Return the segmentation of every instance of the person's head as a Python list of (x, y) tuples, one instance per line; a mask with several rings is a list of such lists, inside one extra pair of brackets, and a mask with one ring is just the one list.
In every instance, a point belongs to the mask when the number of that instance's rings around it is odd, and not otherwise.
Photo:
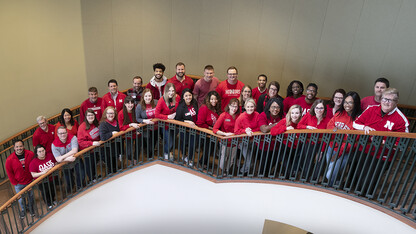
[(67, 140), (68, 135), (67, 130), (64, 126), (59, 126), (57, 130), (57, 134), (59, 139), (62, 143), (65, 143)]
[(376, 79), (374, 87), (374, 95), (377, 97), (381, 97), (383, 92), (388, 88), (389, 88), (389, 81), (385, 78), (379, 78), (377, 79)]
[(147, 109), (146, 108), (146, 105), (152, 105), (153, 108), (155, 106), (153, 98), (152, 91), (149, 89), (147, 88), (143, 90), (142, 97), (140, 101), (140, 104), (143, 110)]
[(204, 77), (203, 79), (208, 82), (211, 82), (215, 74), (214, 71), (214, 67), (211, 65), (206, 65), (204, 69)]
[(283, 103), (282, 99), (278, 98), (271, 98), (266, 104), (265, 109), (264, 111), (268, 119), (271, 119), (271, 117), (275, 118), (277, 117), (282, 118), (283, 116)]
[(165, 101), (167, 102), (169, 99), (173, 99), (174, 102), (174, 100), (176, 95), (176, 91), (175, 87), (173, 83), (167, 83), (165, 86), (164, 92), (163, 96)]
[(135, 109), (134, 111), (135, 105), (133, 97), (129, 96), (127, 96), (124, 101), (123, 110), (124, 119), (123, 120), (123, 125), (127, 125), (131, 123), (129, 116), (129, 112), (130, 113), (133, 121), (137, 120), (136, 119), (135, 114)]
[(45, 116), (38, 116), (36, 119), (37, 122), (39, 126), (43, 131), (47, 132), (48, 130), (48, 122)]
[(116, 80), (114, 79), (112, 79), (108, 81), (108, 86), (109, 92), (113, 95), (115, 95), (118, 91), (118, 84)]
[(270, 98), (277, 97), (278, 93), (280, 89), (280, 84), (276, 81), (271, 81), (268, 86), (268, 94)]
[(303, 93), (304, 89), (303, 84), (302, 82), (297, 80), (292, 80), (294, 81), (291, 81), (287, 88), (287, 97), (292, 96), (301, 96)]
[(266, 87), (267, 81), (267, 76), (264, 74), (260, 74), (257, 79), (257, 82), (259, 89), (264, 89)]
[(330, 101), (330, 106), (333, 107), (337, 107), (339, 108), (342, 104), (342, 102), (346, 94), (345, 90), (343, 89), (336, 89), (334, 92)]
[(306, 99), (310, 100), (314, 100), (315, 99), (318, 92), (318, 86), (314, 83), (309, 83), (306, 90)]
[(88, 94), (89, 100), (91, 103), (95, 103), (97, 101), (98, 97), (98, 91), (96, 87), (90, 87), (88, 90)]
[(241, 101), (243, 105), (244, 103), (247, 99), (252, 97), (252, 91), (251, 86), (247, 85), (245, 85), (242, 89), (240, 93), (240, 101)]
[(102, 118), (101, 121), (105, 121), (107, 120), (111, 122), (117, 119), (117, 114), (114, 107), (110, 106), (108, 106), (103, 112)]
[(137, 91), (140, 90), (141, 86), (142, 88), (143, 83), (142, 78), (139, 76), (135, 76), (133, 79), (133, 90)]
[(395, 88), (388, 88), (382, 93), (381, 100), (381, 108), (384, 113), (388, 113), (395, 109), (397, 106), (399, 99), (399, 93), (397, 89)]
[(36, 145), (34, 149), (35, 157), (36, 157), (41, 160), (44, 160), (46, 156), (46, 150), (44, 146), (40, 144), (39, 144), (37, 145)]
[(162, 63), (157, 63), (153, 65), (154, 74), (155, 78), (157, 81), (161, 81), (163, 79), (163, 75), (166, 68)]
[(229, 102), (224, 109), (224, 111), (230, 114), (231, 115), (235, 115), (240, 113), (240, 107), (239, 109), (240, 104), (238, 99), (236, 98), (232, 98)]
[(181, 62), (178, 62), (176, 65), (176, 76), (182, 79), (184, 77), (185, 73), (185, 64)]
[(24, 145), (22, 140), (18, 139), (19, 140), (14, 141), (13, 146), (14, 144), (14, 150), (17, 155), (22, 155), (24, 152)]
[(322, 118), (326, 116), (327, 109), (325, 103), (325, 101), (321, 99), (316, 99), (318, 100), (315, 100), (309, 112), (312, 116), (316, 116), (318, 118)]
[(236, 84), (238, 80), (238, 71), (236, 67), (232, 66), (230, 66), (227, 70), (227, 77), (228, 83), (232, 84)]
[(342, 113), (342, 111), (346, 111), (350, 116), (352, 121), (354, 121), (361, 113), (361, 106), (360, 97), (358, 93), (354, 91), (351, 91), (346, 94), (344, 100), (343, 98), (342, 104), (340, 108), (337, 112)]
[(204, 102), (205, 100), (205, 104), (208, 108), (209, 109), (215, 111), (218, 115), (221, 109), (221, 99), (219, 93), (215, 91), (210, 91), (206, 96)]
[(256, 106), (256, 104), (253, 98), (250, 98), (246, 100), (244, 104), (244, 108), (245, 108), (247, 114), (251, 114), (254, 113)]
[(93, 110), (89, 109), (87, 109), (85, 113), (85, 117), (84, 121), (86, 125), (86, 130), (89, 130), (92, 124), (93, 125), (97, 127), (98, 127), (98, 119), (97, 121), (96, 116)]
[(74, 124), (73, 114), (71, 110), (67, 108), (65, 108), (61, 111), (60, 120), (61, 125), (65, 126), (65, 125), (69, 124), (69, 125), (73, 126)]
[(286, 115), (286, 126), (290, 126), (292, 122), (293, 123), (297, 124), (301, 120), (302, 114), (302, 107), (299, 105), (292, 105), (289, 109), (287, 114)]
[(188, 88), (186, 88), (182, 91), (181, 100), (183, 100), (184, 101), (186, 105), (190, 105), (192, 104), (193, 96), (192, 90)]

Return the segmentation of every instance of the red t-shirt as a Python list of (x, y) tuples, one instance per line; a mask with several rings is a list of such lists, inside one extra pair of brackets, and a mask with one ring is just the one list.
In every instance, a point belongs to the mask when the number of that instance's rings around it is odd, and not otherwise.
[(221, 109), (224, 111), (225, 106), (228, 105), (229, 101), (233, 98), (239, 98), (240, 96), (241, 90), (244, 86), (244, 83), (238, 80), (237, 79), (237, 83), (233, 85), (228, 83), (228, 80), (224, 80), (226, 81), (222, 81), (217, 87), (216, 90), (219, 94), (221, 98)]
[[(52, 153), (46, 153), (45, 158), (44, 160), (40, 160), (39, 158), (35, 157), (31, 162), (29, 168), (31, 173), (32, 172), (39, 173), (54, 167), (55, 166), (57, 162), (55, 158)], [(52, 178), (53, 177), (49, 177), (50, 182)], [(34, 179), (38, 178), (39, 177), (34, 177)]]
[(211, 110), (205, 105), (204, 105), (199, 109), (198, 113), (198, 117), (196, 123), (197, 126), (200, 127), (204, 128), (213, 127), (217, 120), (219, 116), (217, 113)]
[(259, 98), (262, 94), (264, 94), (268, 92), (268, 90), (266, 87), (265, 91), (261, 92), (260, 93), (259, 87), (256, 87), (252, 89), (252, 97), (255, 101), (257, 105), (257, 102)]

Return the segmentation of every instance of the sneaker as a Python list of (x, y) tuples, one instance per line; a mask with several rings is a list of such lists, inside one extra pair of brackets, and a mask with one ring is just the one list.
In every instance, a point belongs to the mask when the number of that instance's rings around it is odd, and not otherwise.
[(24, 219), (26, 214), (25, 215), (25, 211), (20, 211), (19, 213), (19, 217), (20, 219)]
[(185, 157), (184, 159), (185, 163), (189, 165), (191, 167), (193, 167), (193, 161), (188, 159), (188, 157)]
[(164, 155), (164, 159), (167, 160), (169, 159), (169, 156), (166, 152)]
[(53, 206), (56, 206), (58, 204), (57, 201), (53, 201)]
[(169, 157), (169, 159), (173, 161), (174, 160), (174, 156), (172, 152), (170, 152)]
[(50, 206), (49, 205), (47, 209), (50, 210), (54, 207), (51, 205)]

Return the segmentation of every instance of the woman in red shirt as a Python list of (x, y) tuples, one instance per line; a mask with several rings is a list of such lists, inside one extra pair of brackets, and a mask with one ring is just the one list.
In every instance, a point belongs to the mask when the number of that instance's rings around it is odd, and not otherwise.
[[(217, 134), (221, 136), (229, 136), (234, 135), (234, 130), (235, 122), (238, 117), (240, 113), (239, 104), (239, 99), (234, 98), (224, 107), (224, 112), (220, 115), (213, 128), (213, 133)], [(237, 150), (237, 147), (231, 147), (230, 140), (225, 141), (221, 141), (220, 148), (221, 146), (220, 153), (220, 168), (224, 173), (228, 173), (230, 167), (233, 165)], [(228, 154), (225, 152), (231, 152)], [(229, 154), (232, 157), (228, 157)]]
[(239, 102), (240, 100), (240, 111), (241, 113), (245, 112), (245, 108), (244, 108), (246, 100), (250, 98), (252, 98), (252, 91), (251, 86), (247, 85), (245, 85), (241, 90), (240, 97)]
[(332, 118), (337, 111), (341, 108), (343, 100), (346, 95), (346, 93), (344, 89), (338, 89), (336, 90), (335, 90), (329, 103), (327, 106), (327, 116), (330, 118)]
[[(237, 118), (236, 123), (234, 130), (234, 134), (247, 134), (250, 138), (253, 134), (253, 133), (260, 130), (259, 125), (257, 121), (259, 113), (255, 111), (256, 105), (254, 99), (250, 98), (246, 101), (245, 106), (246, 112), (243, 113)], [(252, 155), (248, 145), (242, 143), (239, 147), (241, 148), (244, 159), (245, 157), (244, 163), (240, 171), (241, 173), (245, 174), (249, 172), (251, 164)]]
[(63, 109), (59, 118), (59, 122), (56, 124), (55, 129), (55, 135), (57, 138), (57, 129), (61, 126), (67, 127), (66, 128), (68, 133), (73, 134), (71, 135), (77, 136), (77, 132), (79, 124), (78, 123), (73, 117), (73, 114), (71, 110), (67, 108), (66, 108), (64, 109)]
[[(123, 108), (118, 114), (118, 122), (120, 127), (120, 131), (125, 131), (131, 127), (133, 127), (137, 129), (140, 127), (138, 123), (136, 123), (135, 109), (135, 105), (133, 97), (129, 96), (128, 96), (124, 99), (124, 103)], [(137, 141), (139, 151), (137, 152), (136, 153), (134, 158), (133, 159), (132, 152), (134, 151), (135, 145), (136, 135), (137, 135), (136, 131), (131, 131), (132, 137), (126, 137), (126, 134), (124, 138), (126, 142), (126, 148), (127, 160), (129, 160), (136, 164), (140, 153), (141, 147), (141, 140)]]
[(289, 108), (293, 105), (295, 104), (296, 99), (301, 98), (305, 98), (305, 94), (304, 96), (303, 93), (304, 89), (302, 81), (295, 80), (291, 81), (287, 88), (287, 93), (286, 97), (283, 102), (284, 106), (284, 113), (288, 113)]

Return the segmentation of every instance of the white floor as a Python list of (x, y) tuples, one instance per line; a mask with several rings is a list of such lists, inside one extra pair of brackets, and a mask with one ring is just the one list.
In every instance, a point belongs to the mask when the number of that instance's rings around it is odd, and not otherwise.
[(73, 201), (41, 224), (33, 233), (176, 233), (261, 233), (265, 218), (293, 225), (316, 234), (327, 233), (367, 233), (386, 233), (415, 234), (416, 230), (383, 213), (352, 201), (328, 194), (311, 190), (278, 185), (242, 183), (232, 183), (216, 184), (191, 174), (178, 170), (160, 165), (155, 165), (129, 174), (102, 186)]

